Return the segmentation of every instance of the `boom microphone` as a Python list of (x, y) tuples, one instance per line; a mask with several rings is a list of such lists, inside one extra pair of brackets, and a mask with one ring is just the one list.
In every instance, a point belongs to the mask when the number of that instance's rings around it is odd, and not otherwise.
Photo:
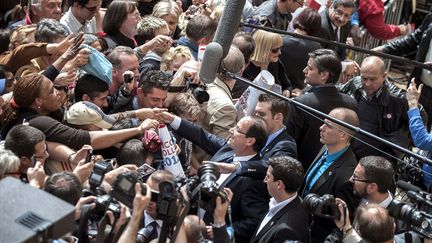
[(219, 66), (221, 62), (223, 53), (222, 47), (219, 43), (213, 42), (208, 45), (207, 46), (204, 55), (199, 74), (199, 77), (203, 82), (208, 84), (213, 82), (216, 76), (217, 71), (218, 73)]
[(218, 43), (222, 46), (223, 50), (223, 58), (225, 58), (229, 52), (232, 41), (237, 31), (238, 31), (240, 22), (242, 15), (243, 10), (246, 0), (230, 0), (225, 2), (226, 3), (220, 20), (215, 34), (214, 41)]
[(397, 186), (403, 190), (406, 191), (411, 191), (418, 192), (422, 191), (422, 189), (405, 181), (402, 180), (398, 180), (397, 182)]

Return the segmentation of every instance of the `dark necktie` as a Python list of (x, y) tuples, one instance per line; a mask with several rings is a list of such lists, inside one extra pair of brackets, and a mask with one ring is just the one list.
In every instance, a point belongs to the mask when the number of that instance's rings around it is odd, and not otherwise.
[(309, 172), (306, 176), (307, 180), (306, 179), (303, 193), (303, 196), (305, 196), (313, 186), (313, 183), (311, 186), (311, 183), (316, 174), (319, 170), (326, 160), (327, 155), (325, 154), (327, 153), (323, 153), (323, 154), (319, 160), (313, 166)]
[(339, 33), (339, 30), (338, 26), (335, 30), (334, 28), (334, 33), (335, 41), (338, 42), (339, 42), (338, 31)]
[(157, 229), (158, 225), (156, 221), (151, 222), (153, 223), (148, 224), (145, 228), (141, 229), (138, 233), (139, 236), (143, 237), (145, 241), (143, 242), (149, 242), (153, 240), (158, 238), (158, 234)]

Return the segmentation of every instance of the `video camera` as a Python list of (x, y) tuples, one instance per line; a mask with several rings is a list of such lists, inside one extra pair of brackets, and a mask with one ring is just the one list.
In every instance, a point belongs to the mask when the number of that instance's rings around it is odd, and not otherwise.
[(414, 205), (399, 201), (395, 199), (392, 201), (388, 208), (389, 214), (395, 218), (403, 221), (412, 226), (412, 230), (428, 238), (432, 238), (432, 195), (409, 183), (402, 180), (397, 181), (397, 186), (401, 189), (406, 191), (406, 195), (410, 198)]
[[(134, 172), (122, 172), (117, 178), (112, 187), (110, 194), (113, 198), (124, 204), (129, 208), (133, 208), (133, 201), (135, 197), (135, 183), (140, 182), (138, 173)], [(151, 201), (157, 201), (159, 193), (152, 190), (151, 193)], [(141, 183), (141, 194), (144, 195), (146, 194), (146, 189)]]
[(432, 238), (432, 215), (418, 209), (413, 206), (406, 203), (401, 202), (395, 199), (391, 203), (388, 208), (389, 214), (396, 219), (399, 219), (403, 221), (412, 226), (412, 230), (428, 238)]
[(320, 196), (316, 194), (310, 193), (304, 199), (302, 204), (305, 210), (313, 215), (321, 218), (332, 219), (340, 219), (341, 214), (340, 213), (334, 197), (332, 195), (328, 194), (324, 194), (324, 195), (320, 197)]

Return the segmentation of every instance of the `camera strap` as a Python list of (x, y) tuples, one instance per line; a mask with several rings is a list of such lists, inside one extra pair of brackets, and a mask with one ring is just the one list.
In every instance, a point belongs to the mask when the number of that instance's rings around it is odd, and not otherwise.
[[(105, 214), (99, 222), (98, 227), (97, 235), (95, 239), (95, 242), (97, 243), (101, 243), (105, 242), (106, 239), (109, 239), (112, 234), (112, 233), (114, 226), (111, 226), (111, 229), (109, 235), (107, 235), (105, 234), (106, 228), (109, 222), (109, 217)], [(112, 225), (115, 225), (115, 221), (114, 224)], [(108, 242), (110, 242), (109, 240)]]
[(169, 86), (168, 91), (168, 92), (172, 93), (185, 92), (183, 91), (187, 90), (188, 86), (184, 85), (180, 85), (182, 86)]
[(91, 207), (91, 205), (87, 204), (81, 206), (81, 210), (79, 224), (78, 228), (77, 237), (79, 239), (79, 243), (80, 242), (86, 243), (89, 242), (88, 229), (88, 221), (90, 217)]
[(178, 234), (185, 217), (186, 217), (190, 210), (190, 202), (188, 202), (186, 201), (184, 205), (183, 204), (184, 208), (182, 212), (177, 221), (176, 227), (174, 232), (173, 233), (171, 237), (171, 240), (175, 240)]

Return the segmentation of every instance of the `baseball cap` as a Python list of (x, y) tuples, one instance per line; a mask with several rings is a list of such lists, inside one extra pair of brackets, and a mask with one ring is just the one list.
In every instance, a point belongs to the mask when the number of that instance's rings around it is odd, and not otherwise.
[(67, 123), (75, 125), (94, 125), (102, 129), (110, 129), (116, 121), (112, 118), (104, 113), (98, 106), (90, 102), (85, 101), (81, 101), (76, 103), (70, 107), (66, 114), (66, 119)]

